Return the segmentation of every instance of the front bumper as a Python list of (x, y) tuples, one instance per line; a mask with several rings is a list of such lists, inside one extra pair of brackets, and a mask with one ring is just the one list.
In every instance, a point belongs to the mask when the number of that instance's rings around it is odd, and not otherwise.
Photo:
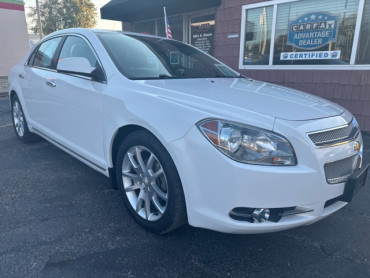
[[(349, 122), (351, 116), (349, 113), (339, 117), (303, 122), (276, 121), (275, 130), (289, 139), (296, 151), (298, 162), (298, 166), (263, 166), (244, 164), (231, 160), (212, 146), (195, 126), (183, 138), (172, 142), (170, 146), (171, 153), (177, 166), (183, 184), (187, 208), (188, 218), (190, 225), (228, 233), (262, 233), (279, 231), (313, 223), (333, 213), (348, 204), (342, 201), (328, 202), (343, 194), (345, 183), (328, 184), (325, 177), (324, 164), (330, 161), (342, 159), (355, 154), (352, 142), (333, 147), (317, 149), (308, 137), (307, 132), (337, 125)], [(259, 208), (276, 208), (299, 207), (312, 211), (305, 213), (286, 216), (276, 223), (272, 222), (253, 223), (231, 219), (229, 212), (238, 207)], [(360, 134), (357, 140), (362, 146), (362, 139)]]

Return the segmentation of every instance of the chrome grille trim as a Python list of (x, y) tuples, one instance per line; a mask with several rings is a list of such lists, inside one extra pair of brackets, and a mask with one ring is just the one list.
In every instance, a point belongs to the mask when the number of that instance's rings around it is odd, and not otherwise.
[(343, 159), (332, 162), (326, 163), (324, 167), (327, 183), (331, 184), (335, 184), (345, 182), (347, 181), (349, 177), (354, 171), (356, 167), (359, 155), (354, 155)]
[(312, 142), (318, 147), (327, 147), (340, 144), (346, 143), (352, 141), (356, 139), (360, 131), (358, 126), (356, 120), (352, 119), (352, 120), (348, 125), (334, 128), (330, 129), (312, 132), (308, 133), (308, 135)]

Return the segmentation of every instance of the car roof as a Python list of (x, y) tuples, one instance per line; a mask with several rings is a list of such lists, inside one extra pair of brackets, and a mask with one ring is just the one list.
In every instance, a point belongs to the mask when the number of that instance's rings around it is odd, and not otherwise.
[(133, 32), (114, 30), (95, 29), (81, 28), (67, 28), (69, 29), (65, 29), (54, 32), (44, 37), (43, 40), (59, 35), (61, 35), (71, 33), (75, 33), (88, 36), (89, 35), (99, 33), (119, 33), (127, 35), (132, 35), (145, 37), (149, 37), (161, 39), (166, 39), (168, 38), (147, 34), (145, 34)]

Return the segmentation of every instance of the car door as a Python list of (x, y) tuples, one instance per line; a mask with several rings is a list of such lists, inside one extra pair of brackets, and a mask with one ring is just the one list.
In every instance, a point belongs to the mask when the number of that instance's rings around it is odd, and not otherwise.
[(41, 130), (46, 126), (49, 119), (49, 107), (46, 102), (45, 93), (47, 77), (50, 71), (54, 70), (56, 61), (54, 56), (59, 46), (62, 41), (63, 37), (57, 37), (48, 40), (40, 44), (40, 46), (35, 49), (28, 60), (26, 65), (24, 65), (23, 72), (19, 73), (20, 82), (22, 89), (22, 94), (26, 104), (25, 106), (27, 110), (29, 124)]
[[(107, 168), (104, 160), (103, 137), (103, 99), (106, 88), (106, 82), (97, 82), (88, 77), (75, 74), (60, 73), (56, 71), (49, 73), (47, 79), (48, 85), (46, 91), (50, 113), (49, 112), (48, 130), (53, 139), (63, 146), (102, 170)], [(84, 37), (76, 35), (69, 35), (65, 40), (59, 54), (58, 61), (65, 58), (76, 57), (82, 57), (87, 59), (93, 67), (101, 66), (96, 54), (90, 44)]]

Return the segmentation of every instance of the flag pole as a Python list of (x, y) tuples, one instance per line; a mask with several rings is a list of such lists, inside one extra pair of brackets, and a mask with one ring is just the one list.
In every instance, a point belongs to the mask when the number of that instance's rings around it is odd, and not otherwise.
[(166, 7), (163, 7), (164, 11), (164, 16), (165, 30), (166, 38), (168, 38), (167, 23), (167, 21), (165, 20), (167, 20)]

